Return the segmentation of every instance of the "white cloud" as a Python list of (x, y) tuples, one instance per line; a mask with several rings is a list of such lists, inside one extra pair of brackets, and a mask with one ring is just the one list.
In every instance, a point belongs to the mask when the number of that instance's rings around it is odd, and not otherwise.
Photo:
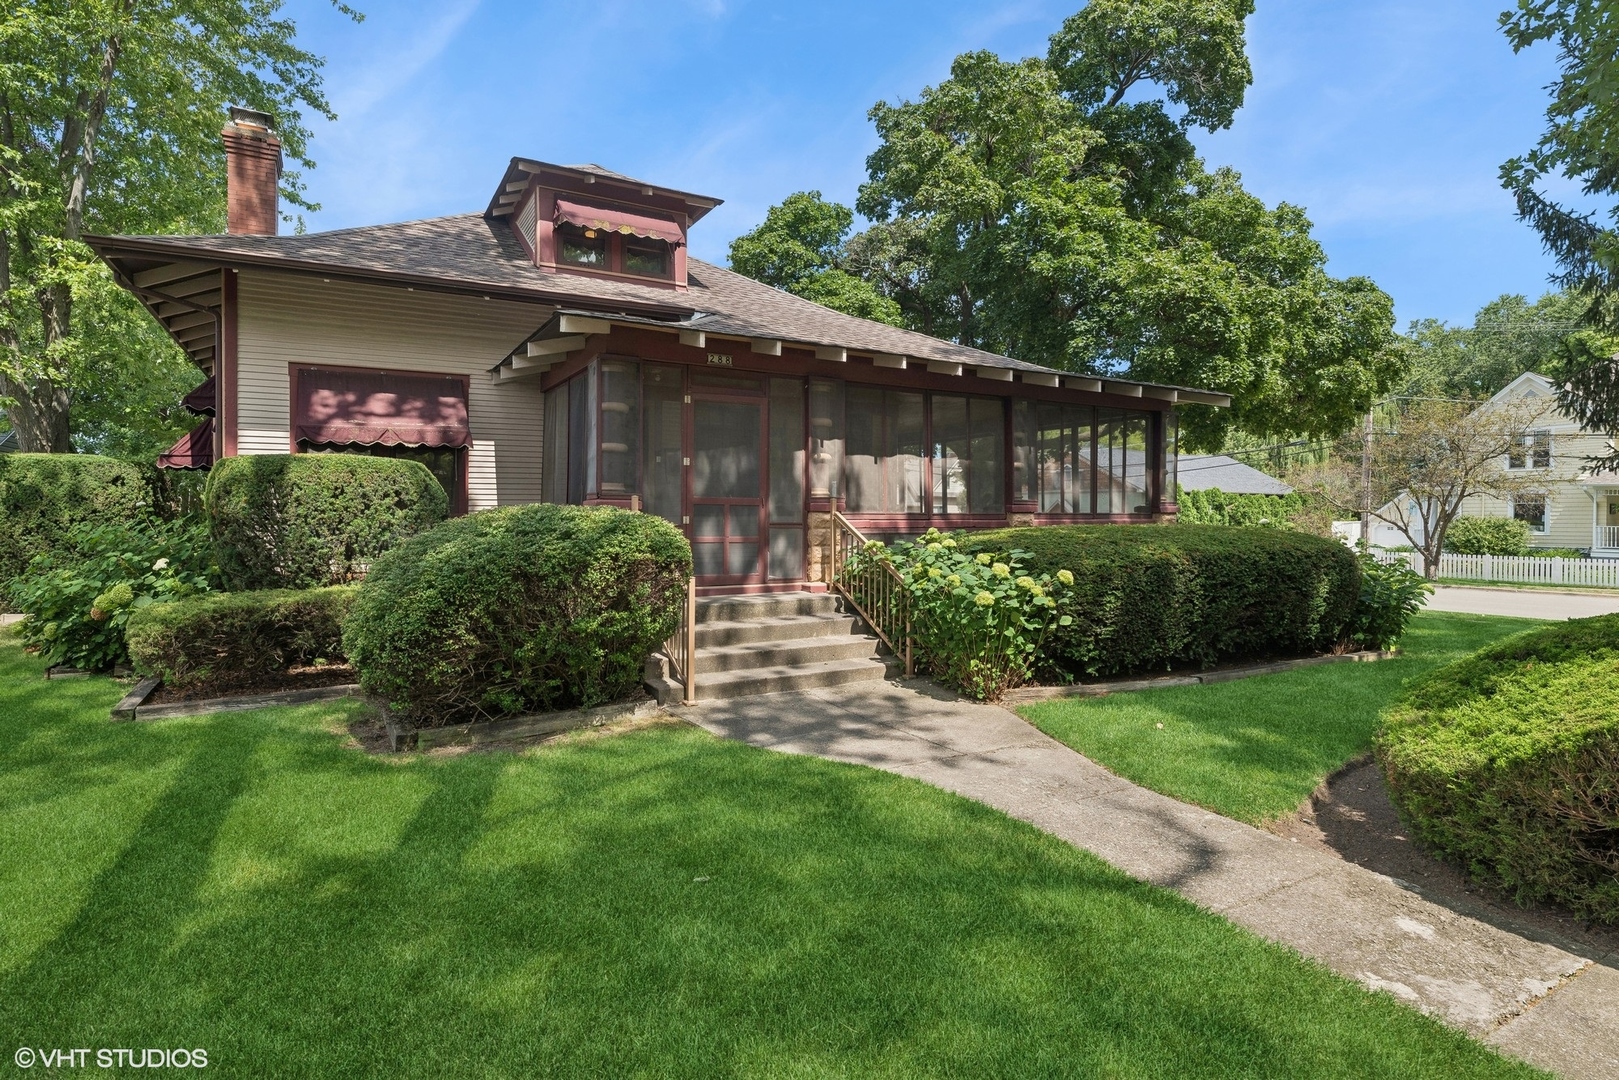
[(462, 27), (480, 6), (481, 0), (458, 0), (442, 8), (437, 18), (423, 26), (407, 41), (398, 47), (383, 47), (375, 50), (371, 63), (357, 73), (333, 94), (334, 105), (341, 116), (352, 119), (360, 117), (407, 86), (446, 50)]

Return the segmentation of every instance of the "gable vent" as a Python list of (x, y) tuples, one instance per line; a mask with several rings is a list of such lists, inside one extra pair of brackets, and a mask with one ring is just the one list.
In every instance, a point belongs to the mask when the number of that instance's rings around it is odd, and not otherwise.
[(536, 231), (537, 216), (536, 207), (537, 199), (531, 197), (526, 203), (517, 219), (516, 228), (521, 240), (528, 250), (532, 257), (537, 250)]

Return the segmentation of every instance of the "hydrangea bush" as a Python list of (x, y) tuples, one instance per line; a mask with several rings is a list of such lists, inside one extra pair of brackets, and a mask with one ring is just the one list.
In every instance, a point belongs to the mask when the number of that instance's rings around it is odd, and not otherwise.
[(859, 573), (868, 560), (886, 561), (898, 572), (910, 597), (912, 630), (921, 663), (940, 681), (970, 696), (987, 701), (998, 700), (1006, 691), (1031, 681), (1040, 662), (1040, 647), (1053, 627), (1069, 625), (1071, 618), (1065, 611), (1074, 577), (1067, 569), (1035, 576), (1024, 571), (1025, 552), (965, 554), (956, 538), (931, 529), (918, 539), (887, 546), (873, 540), (848, 569), (851, 574)]
[(145, 607), (207, 592), (213, 571), (207, 527), (193, 523), (170, 523), (152, 519), (125, 524), (78, 525), (69, 532), (67, 542), (59, 550), (34, 557), (27, 572), (9, 585), (12, 603), (28, 617), (19, 624), (19, 633), (50, 665), (62, 664), (102, 672), (128, 661), (124, 630), (130, 614)]

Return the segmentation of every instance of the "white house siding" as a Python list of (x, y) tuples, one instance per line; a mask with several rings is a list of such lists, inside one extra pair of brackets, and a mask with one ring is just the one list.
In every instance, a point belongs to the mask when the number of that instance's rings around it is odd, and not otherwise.
[(366, 367), (470, 375), (469, 418), (473, 440), (469, 461), (469, 509), (478, 510), (500, 505), (541, 501), (543, 401), (538, 379), (493, 384), (487, 372), (544, 321), (545, 312), (525, 304), (324, 280), (301, 275), (254, 271), (239, 273), (238, 367), (239, 391), (238, 453), (246, 454), (288, 453), (290, 434), (290, 364)]
[[(1544, 493), (1547, 498), (1547, 532), (1531, 535), (1531, 546), (1547, 548), (1591, 548), (1593, 541), (1593, 503), (1586, 487), (1577, 482), (1587, 457), (1605, 453), (1607, 439), (1581, 433), (1576, 426), (1568, 424), (1547, 425), (1553, 436), (1553, 456), (1551, 468), (1538, 470), (1530, 469), (1516, 473), (1531, 484), (1534, 491)], [(1488, 496), (1473, 496), (1463, 502), (1461, 513), (1468, 516), (1507, 516), (1511, 510), (1508, 501)]]

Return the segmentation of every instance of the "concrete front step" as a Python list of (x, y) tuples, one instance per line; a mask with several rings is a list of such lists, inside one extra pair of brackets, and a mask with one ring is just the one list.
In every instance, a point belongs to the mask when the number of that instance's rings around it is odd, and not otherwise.
[[(886, 679), (899, 671), (898, 661), (879, 655), (880, 643), (858, 618), (839, 612), (839, 599), (833, 594), (790, 593), (700, 598), (698, 602), (696, 633), (697, 696), (700, 701), (733, 698)], [(682, 701), (683, 690), (662, 653), (648, 660), (645, 682), (662, 704)]]
[(864, 633), (864, 625), (854, 617), (831, 613), (774, 616), (756, 619), (701, 622), (696, 626), (696, 640), (699, 649), (738, 645), (753, 642), (777, 641), (825, 636), (845, 636)]
[(697, 689), (699, 701), (747, 697), (775, 693), (847, 685), (852, 683), (883, 680), (897, 674), (898, 666), (890, 659), (869, 657), (833, 660), (803, 665), (766, 667), (698, 675)]
[(838, 610), (839, 597), (832, 593), (782, 593), (720, 596), (698, 598), (696, 620), (699, 625), (710, 622), (748, 621), (785, 616), (831, 614)]
[(699, 648), (696, 665), (701, 689), (709, 674), (767, 668), (795, 667), (836, 660), (877, 657), (880, 643), (875, 637), (846, 633), (838, 636), (824, 635), (797, 639), (757, 641), (711, 648)]

